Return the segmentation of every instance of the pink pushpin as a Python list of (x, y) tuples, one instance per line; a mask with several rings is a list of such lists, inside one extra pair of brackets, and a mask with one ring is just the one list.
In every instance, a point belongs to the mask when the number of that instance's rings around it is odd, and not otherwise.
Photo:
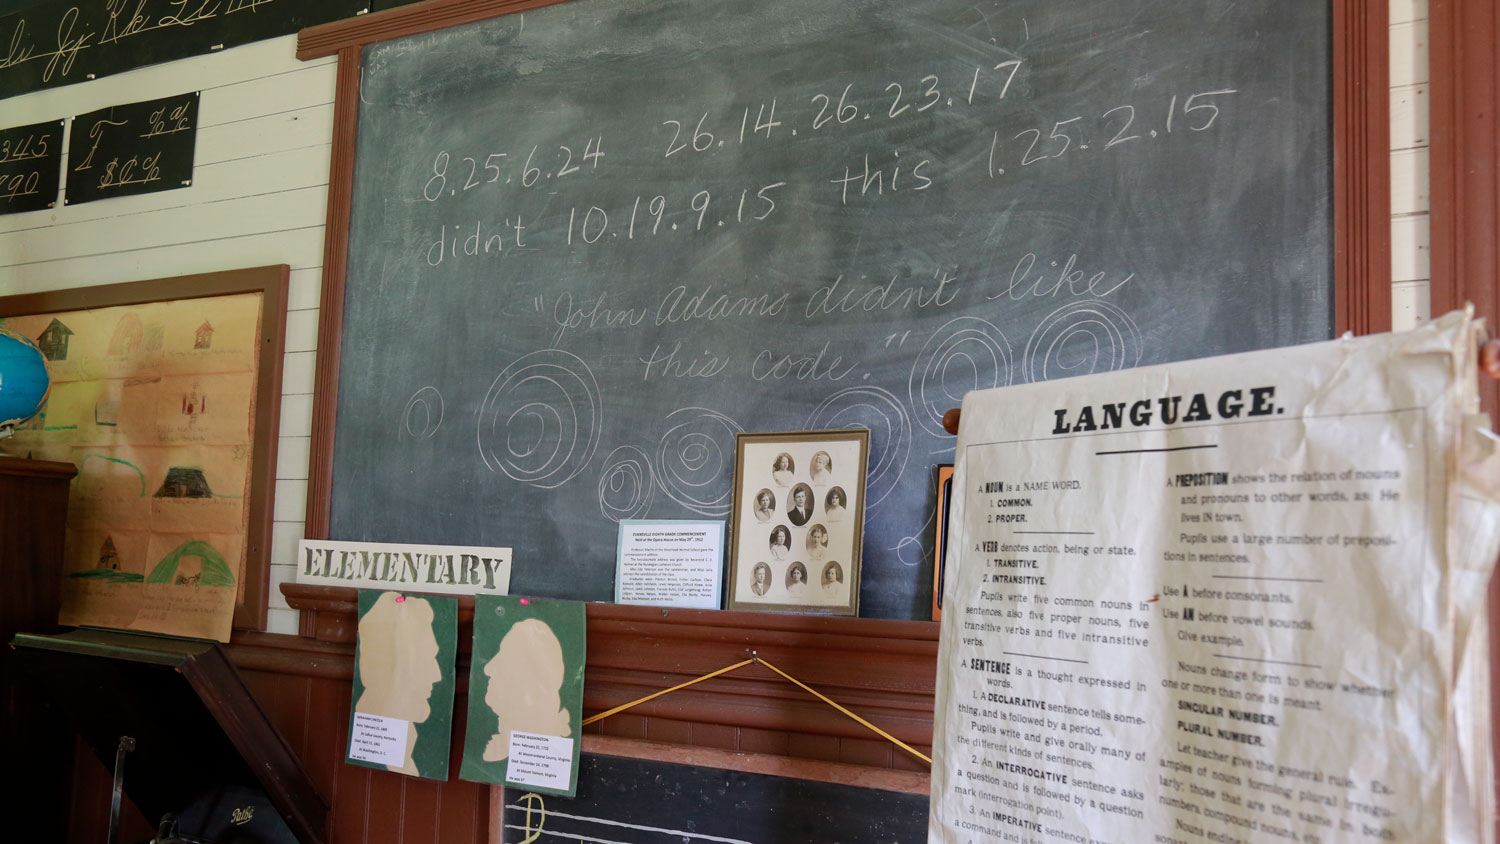
[(519, 603), (523, 605), (529, 605), (529, 598), (520, 598)]
[(394, 600), (398, 603), (404, 602), (407, 598), (403, 595), (398, 595)]

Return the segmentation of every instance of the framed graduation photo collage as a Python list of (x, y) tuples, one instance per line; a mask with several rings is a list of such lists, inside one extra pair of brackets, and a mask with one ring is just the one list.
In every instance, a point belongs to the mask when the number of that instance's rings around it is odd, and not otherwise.
[(846, 430), (743, 434), (737, 435), (735, 485), (727, 608), (733, 610), (800, 612), (857, 616), (866, 474), (869, 445), (869, 430)]

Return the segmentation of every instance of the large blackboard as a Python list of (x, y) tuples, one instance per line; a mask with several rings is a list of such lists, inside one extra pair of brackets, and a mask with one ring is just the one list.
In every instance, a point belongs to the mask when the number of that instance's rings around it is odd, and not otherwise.
[(930, 607), (934, 466), (953, 457), (939, 419), (967, 390), (1307, 341), (1332, 335), (1330, 8), (1303, 0), (1095, 0), (1091, 2), (907, 0), (576, 0), (539, 10), (375, 45), (364, 52), (334, 461), (332, 538), (514, 546), (514, 591), (599, 600), (611, 597), (617, 518), (729, 518), (735, 432), (867, 427), (873, 431), (861, 608), (865, 616), (925, 618)]
[(908, 844), (926, 841), (929, 795), (886, 791), (742, 772), (643, 760), (583, 754), (575, 799), (540, 796), (509, 788), (504, 790), (504, 841), (566, 842), (589, 841), (652, 844), (667, 841), (695, 844)]

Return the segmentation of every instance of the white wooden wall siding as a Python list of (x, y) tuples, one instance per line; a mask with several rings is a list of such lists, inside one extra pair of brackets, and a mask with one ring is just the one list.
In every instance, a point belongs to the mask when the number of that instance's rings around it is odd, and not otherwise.
[(0, 101), (0, 126), (20, 125), (84, 113), (113, 104), (151, 99), (196, 90), (202, 93), (192, 186), (185, 189), (0, 217), (0, 294), (51, 290), (269, 264), (288, 264), (291, 268), (273, 534), (272, 577), (268, 630), (295, 634), (298, 613), (288, 608), (276, 585), (290, 578), (297, 540), (302, 534), (311, 422), (311, 406), (336, 66), (334, 58), (305, 63), (294, 59), (295, 35), (208, 55)]
[[(286, 606), (277, 586), (291, 577), (297, 541), (303, 533), (311, 423), (311, 408), (335, 68), (333, 58), (304, 63), (294, 60), (295, 35), (85, 83), (0, 101), (0, 125), (19, 125), (83, 113), (109, 105), (201, 90), (202, 96), (193, 186), (186, 189), (0, 217), (0, 294), (74, 287), (285, 262), (292, 267), (274, 514), (270, 632), (296, 633), (297, 613)], [(1395, 327), (1407, 328), (1428, 317), (1427, 60), (1427, 0), (1391, 0), (1393, 297)]]
[(1392, 253), (1392, 319), (1395, 330), (1410, 328), (1430, 317), (1430, 239), (1428, 39), (1428, 0), (1390, 0), (1391, 145)]

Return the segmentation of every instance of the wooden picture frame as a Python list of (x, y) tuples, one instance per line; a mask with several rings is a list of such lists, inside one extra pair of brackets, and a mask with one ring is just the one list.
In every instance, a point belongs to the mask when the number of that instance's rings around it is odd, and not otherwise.
[(937, 467), (936, 480), (936, 499), (934, 541), (934, 570), (932, 617), (932, 621), (940, 621), (942, 614), (942, 593), (944, 582), (949, 517), (952, 495), (954, 464), (942, 464)]
[(737, 434), (734, 495), (726, 608), (732, 610), (799, 612), (857, 616), (870, 432), (864, 429)]
[(236, 629), (264, 630), (268, 607), (273, 503), (277, 451), (289, 266), (276, 265), (115, 284), (22, 294), (0, 297), (0, 320), (187, 300), (255, 294), (260, 296), (253, 390), (253, 421), (250, 429), (243, 567), (231, 625)]

